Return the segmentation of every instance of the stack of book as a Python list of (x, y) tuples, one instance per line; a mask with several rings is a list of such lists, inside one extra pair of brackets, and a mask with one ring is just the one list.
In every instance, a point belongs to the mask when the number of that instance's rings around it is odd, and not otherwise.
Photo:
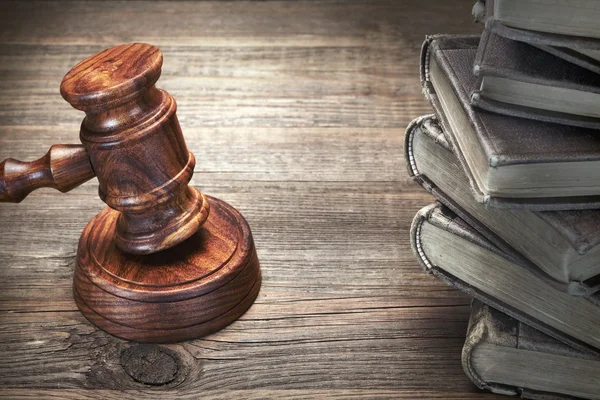
[(475, 298), (462, 358), (465, 372), (478, 387), (500, 393), (532, 398), (600, 398), (600, 0), (489, 0), (475, 4), (474, 15), (485, 27), (481, 36), (440, 35), (427, 37), (421, 55), (421, 78), (425, 93), (436, 113), (421, 117), (409, 124), (405, 139), (406, 158), (411, 176), (439, 201), (418, 211), (411, 229), (411, 241), (416, 257), (428, 272)]

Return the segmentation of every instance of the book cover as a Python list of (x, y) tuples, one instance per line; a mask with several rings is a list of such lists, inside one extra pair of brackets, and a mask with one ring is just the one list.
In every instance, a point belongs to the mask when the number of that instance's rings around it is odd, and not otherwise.
[[(600, 113), (596, 104), (600, 101), (600, 75), (589, 70), (561, 59), (526, 43), (507, 39), (493, 33), (486, 29), (482, 34), (474, 63), (474, 73), (479, 79), (471, 97), (472, 104), (486, 110), (507, 115), (563, 124), (600, 129)], [(518, 92), (524, 92), (519, 96), (506, 92), (510, 86), (515, 86)], [(484, 85), (487, 79), (491, 84)], [(491, 80), (501, 81), (494, 84)]]
[(513, 261), (513, 257), (497, 247), (450, 210), (437, 202), (425, 207), (418, 212), (413, 221), (411, 228), (411, 246), (418, 261), (425, 270), (448, 284), (489, 305), (584, 353), (596, 355), (600, 354), (600, 338), (597, 333), (600, 329), (600, 307), (585, 299), (568, 295), (553, 288), (527, 269)]
[(494, 0), (478, 0), (473, 7), (473, 15), (477, 22), (483, 23), (487, 29), (499, 35), (509, 39), (526, 42), (535, 45), (540, 45), (558, 47), (573, 49), (600, 51), (600, 39), (587, 37), (560, 34), (537, 31), (530, 29), (521, 29), (507, 26), (494, 18)]
[[(595, 375), (588, 375), (591, 371), (600, 371), (600, 357), (577, 350), (503, 313), (476, 299), (473, 299), (468, 330), (462, 352), (463, 369), (472, 382), (479, 388), (500, 394), (515, 395), (529, 399), (573, 399), (581, 397), (591, 399), (600, 399), (600, 382), (594, 379)], [(580, 376), (584, 383), (576, 382)]]
[(475, 3), (472, 13), (476, 22), (482, 23), (486, 28), (496, 34), (511, 40), (522, 41), (554, 55), (567, 61), (578, 65), (596, 73), (600, 73), (600, 40), (596, 39), (589, 39), (544, 33), (508, 27), (493, 19), (493, 0), (480, 0)]
[[(534, 210), (563, 210), (600, 208), (600, 134), (598, 130), (557, 124), (516, 117), (507, 116), (475, 108), (471, 105), (470, 98), (477, 85), (477, 78), (473, 73), (473, 66), (479, 43), (479, 37), (466, 35), (438, 35), (425, 38), (421, 55), (421, 79), (425, 95), (430, 101), (459, 156), (479, 200), (492, 207), (523, 208)], [(439, 82), (438, 89), (432, 80), (436, 75)]]
[(513, 261), (528, 268), (555, 288), (575, 296), (595, 299), (594, 294), (600, 291), (600, 285), (592, 278), (600, 274), (597, 258), (600, 253), (600, 210), (547, 211), (513, 210), (486, 207), (474, 199), (475, 192), (471, 192), (467, 177), (436, 116), (427, 114), (412, 121), (406, 129), (404, 150), (409, 175), (439, 201), (450, 209), (495, 245), (511, 256)]

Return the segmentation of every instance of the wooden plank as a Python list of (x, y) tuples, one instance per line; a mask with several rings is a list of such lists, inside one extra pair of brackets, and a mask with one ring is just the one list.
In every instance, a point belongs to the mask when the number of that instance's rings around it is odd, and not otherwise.
[[(226, 329), (202, 339), (148, 348), (176, 362), (172, 380), (157, 387), (142, 383), (127, 373), (124, 353), (148, 350), (95, 329), (76, 309), (71, 293), (76, 243), (83, 227), (104, 206), (97, 196), (97, 182), (90, 181), (66, 196), (44, 188), (20, 204), (0, 204), (0, 283), (0, 398), (128, 399), (265, 398), (466, 399), (499, 398), (476, 390), (463, 374), (459, 360), (469, 312), (468, 298), (422, 272), (410, 250), (408, 232), (413, 214), (432, 199), (408, 178), (402, 152), (404, 128), (411, 119), (431, 110), (421, 93), (418, 75), (419, 50), (424, 34), (478, 32), (470, 15), (471, 0), (448, 2), (413, 0), (399, 2), (378, 0), (374, 1), (104, 2), (1, 2), (0, 8), (0, 158), (36, 159), (55, 143), (75, 143), (83, 114), (71, 108), (58, 94), (59, 81), (71, 66), (92, 53), (118, 43), (141, 41), (159, 45), (166, 58), (159, 86), (171, 92), (178, 101), (178, 114), (189, 147), (198, 160), (193, 183), (206, 193), (226, 200), (243, 212), (253, 230), (264, 277), (262, 291), (250, 311)], [(152, 363), (140, 356), (136, 364)]]
[[(437, 4), (435, 13), (427, 3), (412, 1), (399, 8), (388, 2), (372, 2), (367, 5), (338, 2), (323, 2), (317, 7), (301, 2), (240, 2), (234, 7), (227, 3), (211, 2), (194, 3), (169, 2), (169, 12), (179, 18), (163, 19), (164, 7), (157, 3), (106, 3), (40, 3), (39, 7), (17, 3), (3, 3), (5, 18), (0, 20), (6, 28), (1, 37), (0, 60), (4, 98), (0, 98), (0, 121), (8, 125), (80, 123), (81, 115), (71, 110), (57, 95), (57, 89), (63, 76), (74, 63), (93, 52), (119, 41), (148, 41), (160, 46), (165, 53), (164, 75), (159, 85), (174, 94), (179, 104), (179, 116), (183, 126), (405, 126), (414, 117), (431, 109), (422, 97), (418, 77), (418, 52), (424, 35), (443, 29), (448, 32), (478, 31), (469, 14), (455, 18), (444, 19), (444, 24), (436, 28), (434, 15), (458, 15), (452, 3)], [(163, 28), (160, 37), (148, 36), (143, 24), (109, 24), (123, 15), (138, 15), (150, 24)], [(56, 24), (38, 24), (35, 18), (38, 12)], [(15, 86), (13, 80), (45, 79), (42, 83), (26, 82)], [(40, 62), (53, 66), (41, 73), (34, 68)], [(70, 26), (70, 36), (61, 35), (60, 26)], [(228, 40), (229, 44), (211, 41), (215, 37)], [(365, 13), (373, 18), (365, 25)], [(16, 21), (22, 21), (18, 29), (12, 26)], [(287, 17), (281, 20), (276, 17), (281, 13)]]
[[(363, 389), (410, 387), (426, 391), (432, 385), (424, 376), (445, 383), (450, 392), (468, 389), (456, 354), (460, 352), (468, 307), (378, 308), (357, 311), (349, 301), (318, 313), (302, 301), (297, 302), (291, 314), (270, 317), (269, 309), (279, 313), (279, 303), (269, 303), (269, 290), (264, 290), (259, 303), (241, 319), (223, 331), (200, 340), (161, 346), (172, 350), (176, 356), (181, 375), (176, 385), (179, 393), (200, 393), (205, 390), (228, 388), (232, 390), (259, 388), (286, 389), (316, 386), (332, 389), (354, 388)], [(137, 344), (115, 339), (85, 323), (81, 314), (74, 312), (13, 313), (3, 316), (3, 347), (11, 347), (10, 358), (3, 358), (0, 368), (3, 387), (117, 389), (124, 390), (144, 387), (123, 372), (121, 355), (124, 350)], [(40, 354), (44, 356), (51, 363), (39, 363)], [(175, 386), (167, 384), (155, 390), (167, 390)]]
[[(411, 190), (423, 192), (409, 179), (403, 157), (404, 129), (398, 128), (381, 129), (375, 128), (321, 128), (309, 127), (305, 128), (207, 127), (183, 126), (184, 133), (189, 150), (194, 153), (197, 161), (193, 184), (201, 186), (220, 182), (224, 184), (239, 181), (270, 182), (279, 181), (285, 184), (292, 182), (386, 182)], [(42, 155), (57, 140), (67, 143), (77, 142), (79, 125), (48, 126), (0, 126), (0, 139), (3, 144), (0, 148), (0, 160), (9, 157), (32, 160)]]
[[(400, 4), (390, 0), (360, 1), (341, 1), (332, 0), (315, 3), (310, 1), (250, 1), (228, 2), (211, 1), (195, 2), (176, 1), (172, 2), (138, 2), (120, 1), (86, 2), (1, 2), (0, 22), (4, 28), (0, 32), (0, 42), (10, 44), (54, 44), (111, 46), (123, 42), (150, 42), (160, 47), (202, 44), (206, 46), (221, 47), (275, 46), (348, 47), (359, 45), (407, 48), (407, 43), (418, 48), (426, 34), (443, 32), (454, 33), (476, 30), (470, 11), (473, 2), (467, 0), (439, 2), (432, 0), (405, 0)], [(400, 36), (401, 42), (394, 42)]]
[[(414, 116), (427, 112), (431, 108), (422, 96), (418, 76), (418, 48), (412, 49), (409, 56), (406, 52), (395, 50), (375, 51), (371, 48), (325, 48), (316, 50), (312, 48), (241, 48), (236, 50), (195, 47), (183, 48), (169, 47), (163, 49), (165, 58), (163, 76), (157, 85), (173, 94), (179, 103), (178, 116), (183, 126), (333, 126), (398, 127), (405, 126)], [(0, 46), (0, 64), (6, 72), (0, 77), (0, 121), (7, 125), (38, 125), (79, 124), (83, 114), (74, 110), (60, 97), (58, 90), (62, 77), (76, 61), (102, 48), (86, 47), (64, 61), (58, 63), (59, 55), (47, 55), (58, 51), (50, 46), (17, 46), (21, 53), (13, 56), (15, 46)], [(43, 62), (58, 66), (39, 75), (33, 66)], [(300, 70), (293, 65), (309, 65)], [(61, 46), (62, 51), (68, 51), (68, 47)]]
[[(225, 192), (207, 187), (206, 192), (229, 201), (241, 210), (252, 227), (266, 277), (272, 276), (282, 283), (289, 282), (312, 287), (314, 292), (319, 288), (313, 278), (327, 279), (325, 286), (340, 283), (340, 291), (349, 293), (370, 291), (377, 287), (378, 295), (390, 295), (407, 287), (394, 288), (393, 283), (409, 286), (415, 284), (427, 286), (430, 281), (415, 264), (409, 245), (407, 232), (413, 215), (421, 205), (422, 198), (390, 193), (386, 185), (345, 183), (334, 189), (326, 185), (314, 187), (303, 182), (271, 185), (237, 184)], [(15, 281), (17, 285), (54, 281), (61, 277), (67, 284), (72, 270), (75, 247), (79, 234), (89, 219), (104, 206), (97, 198), (95, 185), (88, 185), (69, 195), (62, 201), (60, 193), (36, 193), (20, 205), (3, 205), (2, 217), (7, 226), (0, 238), (0, 262), (13, 270), (0, 270), (4, 282)], [(32, 242), (28, 238), (37, 227), (36, 240)], [(27, 299), (19, 298), (14, 301), (21, 305)], [(14, 294), (5, 291), (7, 302)], [(303, 210), (310, 218), (300, 214), (297, 210)], [(49, 204), (40, 209), (39, 203)]]
[[(305, 390), (301, 389), (291, 390), (279, 389), (267, 390), (256, 389), (252, 390), (211, 390), (202, 392), (202, 397), (218, 400), (228, 400), (232, 398), (238, 398), (252, 400), (275, 399), (361, 399), (368, 400), (391, 399), (456, 399), (463, 400), (486, 399), (500, 399), (501, 397), (493, 394), (465, 392), (443, 393), (432, 391), (396, 390), (364, 389), (339, 389), (335, 390), (315, 389)], [(6, 392), (6, 398), (15, 399), (39, 399), (44, 397), (83, 400), (100, 398), (110, 400), (139, 399), (141, 394), (146, 399), (167, 399), (196, 400), (199, 394), (168, 394), (164, 393), (156, 394), (146, 389), (142, 391), (132, 390), (123, 391), (109, 390), (89, 390), (85, 392), (71, 389), (59, 390), (32, 390), (14, 389)], [(1, 392), (0, 398), (5, 398)]]

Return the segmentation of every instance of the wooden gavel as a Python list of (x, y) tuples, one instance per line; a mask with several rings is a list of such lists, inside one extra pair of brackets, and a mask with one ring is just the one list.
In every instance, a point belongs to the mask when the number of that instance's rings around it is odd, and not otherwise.
[(96, 176), (99, 183), (99, 196), (109, 206), (89, 222), (80, 239), (74, 281), (74, 297), (83, 314), (97, 326), (117, 336), (140, 341), (177, 341), (204, 335), (224, 327), (243, 314), (256, 298), (260, 285), (260, 269), (250, 229), (241, 214), (225, 202), (202, 194), (188, 184), (194, 172), (195, 158), (186, 145), (176, 114), (176, 101), (165, 91), (154, 87), (161, 73), (163, 58), (159, 49), (151, 45), (136, 43), (107, 49), (82, 61), (66, 74), (60, 88), (61, 94), (73, 107), (87, 113), (80, 130), (81, 145), (53, 145), (45, 156), (33, 162), (22, 162), (8, 158), (0, 164), (0, 202), (20, 202), (36, 188), (50, 187), (66, 192)]
[(32, 190), (42, 187), (53, 187), (63, 192), (69, 191), (95, 176), (99, 179), (99, 197), (111, 208), (122, 213), (117, 223), (116, 244), (125, 251), (134, 254), (149, 254), (174, 246), (192, 235), (207, 218), (209, 211), (208, 203), (196, 189), (188, 186), (195, 166), (195, 158), (188, 150), (176, 116), (176, 103), (168, 93), (154, 86), (161, 73), (162, 55), (157, 47), (141, 44), (113, 47), (78, 64), (64, 78), (61, 85), (61, 94), (74, 108), (85, 111), (86, 115), (81, 127), (80, 136), (83, 145), (54, 145), (45, 156), (31, 163), (24, 163), (9, 159), (0, 164), (0, 200), (21, 202)]

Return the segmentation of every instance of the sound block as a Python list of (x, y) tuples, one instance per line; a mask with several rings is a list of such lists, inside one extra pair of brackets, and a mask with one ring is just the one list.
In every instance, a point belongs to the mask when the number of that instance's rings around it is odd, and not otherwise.
[(244, 218), (235, 208), (216, 198), (205, 196), (210, 205), (210, 214), (198, 232), (177, 246), (152, 255), (134, 255), (123, 252), (115, 243), (115, 231), (120, 213), (108, 207), (91, 220), (84, 230), (79, 243), (74, 281), (74, 296), (79, 309), (90, 322), (111, 334), (125, 339), (143, 342), (174, 342), (200, 337), (219, 330), (239, 318), (251, 306), (259, 292), (261, 281), (261, 272), (250, 228)]

